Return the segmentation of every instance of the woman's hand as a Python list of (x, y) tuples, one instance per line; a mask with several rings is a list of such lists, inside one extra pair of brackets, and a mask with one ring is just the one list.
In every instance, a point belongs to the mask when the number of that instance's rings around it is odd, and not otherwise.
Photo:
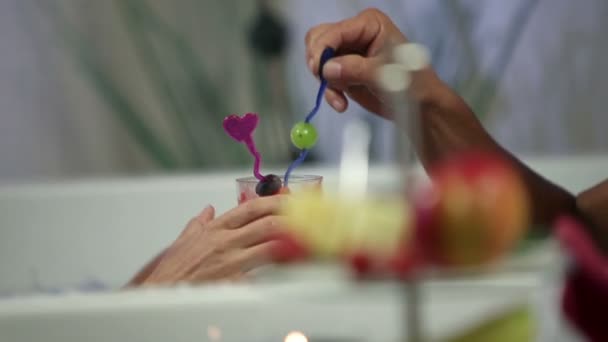
[[(386, 54), (391, 52), (393, 47), (407, 42), (407, 38), (397, 27), (388, 16), (376, 9), (368, 9), (351, 18), (336, 23), (322, 24), (312, 28), (306, 35), (306, 59), (311, 72), (318, 76), (319, 60), (323, 50), (327, 47), (335, 48), (337, 56), (326, 63), (322, 71), (324, 77), (328, 82), (329, 86), (325, 94), (326, 101), (338, 112), (344, 112), (348, 105), (347, 96), (369, 111), (377, 114), (386, 118), (392, 118), (389, 100), (383, 96), (378, 86), (376, 75), (378, 69), (385, 61)], [(428, 97), (432, 90), (441, 84), (432, 70), (427, 69), (422, 72), (417, 72), (409, 94), (419, 101), (424, 101)]]
[(147, 266), (148, 271), (146, 276), (138, 275), (130, 285), (163, 284), (172, 284), (183, 281), (195, 283), (214, 280), (239, 279), (252, 269), (272, 262), (272, 251), (276, 242), (270, 240), (271, 236), (283, 228), (282, 218), (276, 215), (279, 210), (284, 196), (270, 196), (251, 200), (231, 210), (218, 218), (214, 218), (214, 209), (210, 207), (206, 208), (200, 215), (192, 219), (174, 243), (160, 255), (154, 265)]

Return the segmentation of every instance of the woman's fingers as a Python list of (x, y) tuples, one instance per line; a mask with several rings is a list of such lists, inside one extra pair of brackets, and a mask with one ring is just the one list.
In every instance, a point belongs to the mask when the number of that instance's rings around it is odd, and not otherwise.
[(248, 248), (240, 249), (235, 249), (229, 254), (225, 255), (212, 264), (202, 264), (195, 270), (183, 278), (185, 281), (197, 283), (218, 280), (237, 279), (242, 277), (242, 275), (258, 267), (272, 263), (272, 258), (277, 242), (273, 241), (268, 241)]
[(215, 215), (215, 208), (212, 206), (207, 206), (196, 218), (197, 221), (202, 224), (205, 224), (209, 222), (214, 219)]
[(272, 196), (252, 200), (228, 212), (217, 219), (213, 219), (214, 211), (212, 207), (207, 208), (191, 220), (180, 236), (166, 251), (145, 280), (148, 283), (174, 283), (178, 281), (186, 281), (199, 282), (207, 280), (217, 280), (230, 278), (271, 261), (271, 244), (268, 240), (276, 232), (285, 228), (282, 219), (275, 215), (281, 208), (286, 196)]
[(247, 248), (266, 241), (277, 232), (282, 231), (286, 229), (286, 225), (282, 217), (272, 215), (274, 216), (268, 216), (253, 222), (239, 229), (227, 231), (225, 232), (230, 235), (226, 238), (230, 241), (229, 245), (235, 248)]
[(215, 226), (219, 228), (230, 229), (237, 229), (243, 227), (249, 223), (266, 216), (275, 214), (279, 212), (285, 199), (285, 195), (274, 195), (276, 196), (261, 197), (246, 202), (231, 210), (214, 221)]
[(235, 262), (239, 265), (241, 272), (248, 272), (259, 267), (273, 263), (273, 253), (276, 249), (279, 242), (270, 240), (260, 244), (258, 244), (242, 250), (236, 255)]
[(185, 240), (193, 238), (199, 234), (203, 226), (213, 220), (215, 215), (215, 208), (212, 206), (207, 206), (195, 217), (189, 221), (187, 225), (180, 234), (176, 240)]

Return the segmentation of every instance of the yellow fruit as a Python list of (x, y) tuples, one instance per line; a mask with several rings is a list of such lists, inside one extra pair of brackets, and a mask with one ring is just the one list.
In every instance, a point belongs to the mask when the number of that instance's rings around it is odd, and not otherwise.
[(283, 213), (287, 219), (288, 226), (311, 250), (314, 255), (320, 258), (327, 258), (340, 257), (353, 250), (368, 251), (373, 255), (386, 256), (393, 252), (409, 231), (411, 219), (411, 211), (404, 201), (396, 199), (379, 200), (351, 201), (343, 198), (324, 195), (318, 192), (300, 192), (289, 197)]

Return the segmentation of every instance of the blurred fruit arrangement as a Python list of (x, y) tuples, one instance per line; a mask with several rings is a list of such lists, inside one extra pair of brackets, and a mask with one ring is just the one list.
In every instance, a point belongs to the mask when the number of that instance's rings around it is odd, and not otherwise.
[(488, 265), (498, 261), (512, 251), (529, 226), (529, 199), (520, 177), (508, 162), (487, 153), (467, 153), (444, 161), (430, 170), (431, 183), (420, 187), (407, 197), (357, 200), (325, 194), (320, 191), (309, 191), (292, 194), (284, 210), (290, 229), (275, 236), (279, 243), (274, 257), (280, 262), (291, 262), (319, 260), (340, 260), (350, 267), (355, 275), (365, 278), (405, 278), (420, 270), (432, 268), (438, 269), (467, 268)]

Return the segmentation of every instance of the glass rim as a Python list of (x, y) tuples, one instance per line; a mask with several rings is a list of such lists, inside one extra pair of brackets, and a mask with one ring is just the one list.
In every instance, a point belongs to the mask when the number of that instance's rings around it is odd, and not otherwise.
[[(316, 175), (291, 175), (289, 179), (289, 183), (298, 183), (318, 181), (322, 182), (324, 176)], [(235, 179), (237, 183), (256, 184), (260, 181), (256, 177), (252, 176), (244, 177)], [(284, 177), (280, 176), (281, 181), (284, 181)]]

